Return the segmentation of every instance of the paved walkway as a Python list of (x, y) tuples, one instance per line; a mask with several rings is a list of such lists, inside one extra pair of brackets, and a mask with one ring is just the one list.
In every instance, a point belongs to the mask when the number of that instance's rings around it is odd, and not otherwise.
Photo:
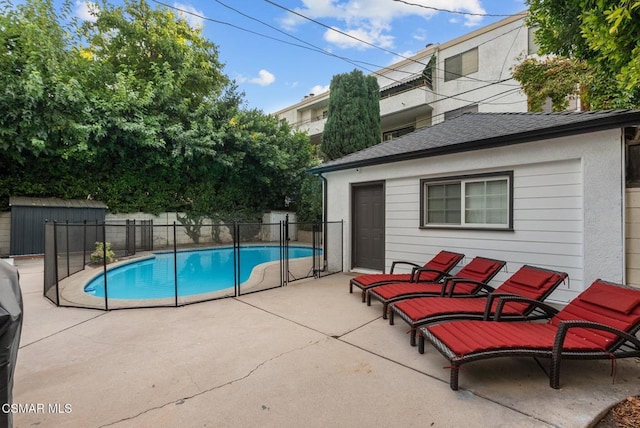
[(404, 322), (391, 326), (381, 318), (381, 306), (375, 302), (370, 308), (360, 302), (359, 294), (348, 294), (348, 274), (298, 281), (285, 288), (178, 308), (125, 310), (108, 312), (55, 307), (42, 297), (43, 267), (41, 260), (18, 261), (25, 304), (24, 326), (15, 377), (14, 403), (44, 405), (44, 411), (14, 415), (15, 427), (375, 427), (586, 427), (613, 404), (640, 391), (640, 361), (629, 359), (617, 362), (615, 380), (610, 376), (611, 364), (606, 361), (574, 361), (563, 364), (561, 391), (549, 388), (546, 376), (532, 358), (507, 358), (469, 364), (462, 368), (458, 393), (449, 389), (446, 360), (431, 347), (423, 356), (409, 345)]

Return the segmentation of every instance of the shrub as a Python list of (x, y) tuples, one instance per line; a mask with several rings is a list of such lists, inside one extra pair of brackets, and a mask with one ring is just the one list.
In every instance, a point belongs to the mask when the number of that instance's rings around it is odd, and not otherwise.
[(90, 258), (93, 263), (103, 263), (106, 256), (106, 263), (112, 263), (114, 260), (115, 254), (113, 250), (111, 250), (111, 242), (105, 242), (106, 248), (106, 252), (104, 247), (103, 242), (95, 242), (95, 251), (91, 254)]

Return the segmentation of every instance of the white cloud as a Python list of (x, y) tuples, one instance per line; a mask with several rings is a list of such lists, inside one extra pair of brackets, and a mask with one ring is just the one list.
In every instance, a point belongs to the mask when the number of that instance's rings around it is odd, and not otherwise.
[(97, 19), (96, 15), (92, 13), (92, 11), (97, 12), (99, 9), (97, 4), (92, 2), (82, 1), (77, 0), (75, 3), (75, 10), (74, 12), (76, 17), (83, 21), (95, 22)]
[(247, 79), (246, 81), (250, 83), (256, 84), (262, 86), (268, 86), (274, 83), (276, 79), (273, 74), (266, 70), (263, 69), (258, 72), (258, 77)]
[(482, 22), (482, 16), (467, 16), (465, 20), (464, 25), (467, 27), (472, 27), (479, 26)]
[(427, 33), (424, 29), (420, 28), (413, 34), (412, 38), (416, 40), (421, 42), (425, 42), (427, 39)]
[(318, 95), (328, 91), (330, 87), (330, 85), (316, 85), (312, 87), (309, 92), (311, 94)]
[(324, 35), (324, 40), (342, 49), (354, 48), (363, 50), (369, 48), (373, 45), (385, 48), (389, 48), (393, 46), (394, 37), (388, 34), (383, 34), (384, 29), (376, 28), (367, 28), (363, 27), (349, 30), (341, 30), (334, 27), (334, 30), (327, 30)]
[[(382, 0), (369, 0), (365, 1), (357, 0), (302, 0), (303, 6), (293, 10), (309, 18), (323, 22), (329, 20), (334, 20), (342, 23), (334, 26), (342, 32), (375, 45), (387, 48), (393, 47), (394, 40), (391, 34), (392, 24), (395, 19), (411, 16), (419, 16), (428, 19), (438, 13), (445, 13), (435, 10), (440, 9), (471, 13), (486, 13), (479, 0), (413, 0), (413, 3), (428, 6), (433, 9), (406, 4), (398, 1)], [(328, 30), (323, 34), (326, 41), (338, 47), (345, 49), (349, 48), (366, 49), (371, 46), (334, 31)], [(289, 13), (281, 19), (281, 25), (290, 31), (309, 21), (299, 16)], [(456, 17), (467, 26), (475, 26), (480, 24), (482, 16), (458, 15)]]
[(174, 2), (173, 6), (180, 11), (176, 11), (181, 18), (185, 19), (191, 28), (203, 28), (204, 24), (204, 18), (203, 20), (204, 12), (197, 9), (194, 6), (176, 2)]

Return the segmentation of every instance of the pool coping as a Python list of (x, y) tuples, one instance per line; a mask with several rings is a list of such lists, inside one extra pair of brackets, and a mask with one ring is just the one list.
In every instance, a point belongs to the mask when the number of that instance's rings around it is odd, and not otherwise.
[[(178, 296), (177, 301), (174, 296), (162, 298), (138, 299), (121, 299), (108, 297), (107, 302), (109, 306), (105, 307), (105, 298), (90, 295), (84, 291), (85, 286), (97, 276), (101, 275), (103, 271), (103, 266), (86, 265), (84, 269), (58, 282), (59, 305), (97, 309), (118, 309), (180, 306), (224, 298), (235, 297), (235, 287), (231, 287), (206, 293), (202, 293), (185, 296)], [(242, 283), (239, 288), (241, 295), (282, 286), (282, 281), (280, 269), (280, 260), (258, 264), (253, 269), (248, 280)], [(308, 269), (310, 265), (309, 261), (313, 256), (289, 259), (289, 274), (296, 279), (309, 277), (312, 272)], [(120, 260), (107, 265), (107, 271), (129, 264), (152, 258), (157, 254), (165, 253), (168, 251), (158, 251), (156, 252), (141, 252), (132, 257)], [(201, 251), (217, 247), (199, 248), (195, 251)], [(248, 246), (263, 246), (266, 244), (256, 244)]]

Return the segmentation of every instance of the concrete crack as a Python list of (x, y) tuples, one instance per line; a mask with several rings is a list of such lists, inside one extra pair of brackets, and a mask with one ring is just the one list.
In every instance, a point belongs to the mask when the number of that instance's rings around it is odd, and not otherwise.
[(53, 333), (33, 341), (34, 342), (27, 343), (19, 346), (19, 349), (22, 349), (42, 341), (60, 334), (74, 328), (78, 326), (94, 320), (100, 317), (107, 315), (106, 311), (105, 313), (101, 313), (95, 316), (64, 328)]
[[(152, 407), (130, 417), (123, 418), (119, 420), (106, 424), (100, 426), (100, 428), (112, 426), (125, 421), (130, 421), (153, 411), (162, 409), (170, 405), (181, 405), (192, 399), (216, 390), (229, 386), (247, 379), (255, 373), (261, 368), (267, 364), (289, 354), (303, 350), (319, 343), (325, 339), (321, 339), (309, 343), (304, 346), (292, 349), (274, 356), (260, 363), (243, 376), (198, 392), (192, 395), (168, 402), (167, 403)], [(197, 384), (191, 379), (193, 384), (197, 386)]]

